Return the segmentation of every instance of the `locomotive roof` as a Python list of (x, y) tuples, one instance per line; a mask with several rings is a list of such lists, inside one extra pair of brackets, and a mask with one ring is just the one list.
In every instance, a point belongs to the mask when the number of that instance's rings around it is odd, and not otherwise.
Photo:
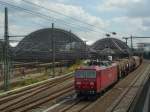
[(118, 65), (116, 63), (112, 63), (108, 66), (100, 66), (96, 65), (88, 66), (83, 66), (77, 69), (78, 70), (100, 70), (104, 69), (114, 66)]

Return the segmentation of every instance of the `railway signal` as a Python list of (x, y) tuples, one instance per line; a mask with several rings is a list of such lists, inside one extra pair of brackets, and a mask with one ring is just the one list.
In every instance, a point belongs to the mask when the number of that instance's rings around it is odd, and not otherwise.
[(123, 37), (124, 40), (125, 38), (126, 44), (127, 46), (128, 43), (128, 39), (130, 38), (126, 37)]

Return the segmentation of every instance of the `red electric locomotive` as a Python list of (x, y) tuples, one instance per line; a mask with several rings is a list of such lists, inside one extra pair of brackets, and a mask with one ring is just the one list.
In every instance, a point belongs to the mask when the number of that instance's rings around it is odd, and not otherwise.
[(94, 62), (94, 65), (90, 64), (90, 66), (81, 67), (75, 71), (75, 89), (79, 97), (80, 96), (86, 96), (93, 95), (93, 96), (103, 91), (118, 80), (118, 77), (117, 72), (118, 74), (117, 68), (117, 64), (115, 63), (111, 63), (108, 61), (104, 61), (102, 62)]

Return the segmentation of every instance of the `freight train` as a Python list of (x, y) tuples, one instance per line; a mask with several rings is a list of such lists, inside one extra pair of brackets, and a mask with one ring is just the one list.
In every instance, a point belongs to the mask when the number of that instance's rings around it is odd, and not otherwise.
[(119, 80), (124, 77), (128, 75), (127, 74), (131, 72), (139, 66), (142, 62), (142, 58), (141, 58), (137, 56), (132, 56), (132, 57), (124, 59), (119, 59), (115, 61), (103, 61), (93, 60), (88, 62), (87, 66), (83, 66), (75, 70), (75, 81), (74, 83), (76, 92), (78, 97), (81, 96), (94, 97), (106, 90), (106, 89), (114, 84)]

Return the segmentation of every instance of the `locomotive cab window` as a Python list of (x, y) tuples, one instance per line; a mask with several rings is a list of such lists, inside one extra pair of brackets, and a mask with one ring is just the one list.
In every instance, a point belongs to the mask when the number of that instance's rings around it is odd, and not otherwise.
[(78, 78), (96, 78), (96, 72), (92, 70), (79, 70), (75, 72), (75, 77)]

